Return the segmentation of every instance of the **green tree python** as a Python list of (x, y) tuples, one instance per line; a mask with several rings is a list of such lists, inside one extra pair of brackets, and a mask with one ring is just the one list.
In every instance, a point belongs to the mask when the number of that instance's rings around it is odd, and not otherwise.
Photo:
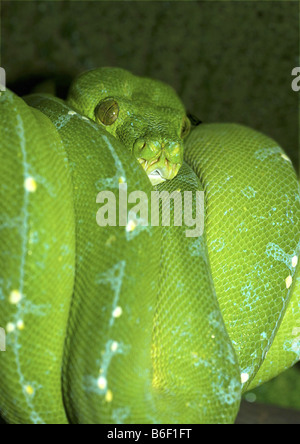
[[(66, 101), (44, 94), (20, 98), (8, 89), (0, 96), (1, 147), (0, 250), (1, 260), (0, 289), (0, 326), (6, 330), (6, 351), (0, 353), (0, 412), (8, 423), (63, 423), (152, 424), (233, 423), (237, 414), (242, 393), (272, 378), (300, 359), (300, 282), (297, 274), (300, 249), (300, 192), (298, 179), (289, 158), (274, 140), (250, 128), (230, 123), (201, 124), (192, 129), (183, 105), (173, 89), (160, 81), (139, 77), (119, 68), (100, 68), (80, 75), (72, 84)], [(121, 184), (126, 184), (128, 193), (141, 189), (150, 199), (153, 191), (175, 193), (192, 192), (193, 202), (197, 191), (205, 191), (205, 224), (202, 236), (186, 237), (186, 227), (171, 219), (170, 226), (142, 224), (137, 211), (135, 220), (130, 210), (137, 201), (128, 202), (128, 218), (115, 226), (99, 226), (95, 220), (101, 206), (98, 197), (101, 191), (111, 192), (120, 200)], [(171, 199), (171, 212), (175, 211), (175, 200)]]

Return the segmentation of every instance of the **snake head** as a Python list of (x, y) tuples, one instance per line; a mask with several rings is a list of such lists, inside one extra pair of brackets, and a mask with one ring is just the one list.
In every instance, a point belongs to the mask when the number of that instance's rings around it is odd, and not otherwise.
[(184, 140), (189, 133), (191, 125), (190, 121), (186, 115), (184, 107), (173, 88), (166, 84), (156, 80), (135, 76), (125, 70), (118, 68), (101, 68), (84, 73), (78, 77), (71, 87), (68, 99), (68, 104), (103, 127), (107, 131), (116, 137), (132, 154), (144, 169), (153, 185), (172, 179), (178, 174), (183, 162)]

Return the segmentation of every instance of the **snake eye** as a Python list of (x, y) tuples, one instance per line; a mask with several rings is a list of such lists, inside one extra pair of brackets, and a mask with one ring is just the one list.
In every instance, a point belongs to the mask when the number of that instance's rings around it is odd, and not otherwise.
[(103, 100), (99, 103), (95, 109), (95, 115), (96, 119), (106, 126), (112, 125), (117, 119), (119, 114), (119, 107), (117, 101), (112, 98), (108, 98)]
[(191, 125), (190, 121), (186, 115), (183, 119), (182, 124), (180, 137), (183, 139), (184, 138), (188, 135), (190, 131)]

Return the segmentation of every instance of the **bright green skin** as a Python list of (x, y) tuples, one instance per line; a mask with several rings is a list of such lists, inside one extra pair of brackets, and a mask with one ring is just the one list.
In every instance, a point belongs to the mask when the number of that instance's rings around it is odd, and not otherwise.
[[(149, 197), (152, 187), (143, 169), (133, 157), (135, 139), (147, 138), (148, 146), (165, 148), (169, 139), (180, 152), (168, 155), (175, 165), (182, 156), (183, 141), (180, 136), (184, 110), (174, 91), (161, 83), (135, 77), (125, 71), (111, 68), (91, 71), (74, 81), (67, 104), (50, 96), (33, 96), (24, 101), (8, 91), (0, 97), (1, 153), (0, 238), (1, 245), (0, 260), (0, 325), (7, 328), (7, 351), (0, 354), (0, 410), (9, 423), (232, 423), (238, 411), (241, 393), (241, 373), (244, 383), (243, 390), (269, 379), (298, 360), (300, 356), (300, 341), (295, 329), (300, 323), (300, 285), (296, 278), (295, 258), (300, 254), (300, 192), (295, 172), (281, 149), (271, 139), (248, 128), (231, 124), (202, 125), (193, 130), (185, 146), (185, 161), (176, 177), (159, 185), (158, 190), (205, 191), (206, 222), (204, 235), (198, 238), (185, 237), (186, 227), (145, 227), (138, 225), (131, 231), (123, 227), (100, 227), (96, 224), (97, 194), (103, 190), (112, 190), (118, 198), (119, 182), (127, 182), (129, 192), (142, 189)], [(99, 87), (104, 83), (108, 96), (118, 97), (121, 117), (109, 129), (86, 118), (95, 119), (94, 111), (99, 101)], [(150, 103), (146, 105), (140, 93), (152, 89)], [(124, 92), (129, 90), (132, 96), (124, 100)]]

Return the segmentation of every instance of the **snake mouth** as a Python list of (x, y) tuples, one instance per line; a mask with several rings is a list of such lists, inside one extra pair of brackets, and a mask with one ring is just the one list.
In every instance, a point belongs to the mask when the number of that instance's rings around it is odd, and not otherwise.
[(148, 177), (152, 184), (152, 185), (156, 185), (166, 181), (168, 179), (165, 179), (162, 175), (162, 174), (161, 170), (157, 169), (153, 171), (151, 172), (153, 173), (148, 174)]
[(180, 168), (182, 164), (176, 163), (171, 163), (165, 156), (162, 156), (150, 161), (143, 158), (138, 158), (139, 163), (140, 163), (147, 174), (150, 181), (151, 181), (152, 185), (156, 185), (166, 181), (167, 180), (171, 180), (177, 175)]

